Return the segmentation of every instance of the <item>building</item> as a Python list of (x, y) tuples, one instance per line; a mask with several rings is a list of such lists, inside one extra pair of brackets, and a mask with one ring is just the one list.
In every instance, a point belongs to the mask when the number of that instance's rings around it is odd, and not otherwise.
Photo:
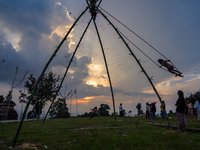
[(12, 99), (11, 92), (12, 91), (10, 91), (6, 98), (6, 100), (4, 100), (4, 101), (0, 103), (0, 120), (16, 120), (18, 119), (18, 115), (15, 109), (14, 108), (15, 104), (16, 105), (11, 99)]

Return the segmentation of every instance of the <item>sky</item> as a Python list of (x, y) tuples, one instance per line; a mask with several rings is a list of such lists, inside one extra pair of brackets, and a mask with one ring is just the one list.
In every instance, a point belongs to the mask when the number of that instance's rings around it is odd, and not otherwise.
[[(161, 69), (157, 66), (129, 42), (127, 42), (131, 49), (142, 65), (154, 84), (161, 98), (165, 101), (166, 105), (167, 111), (171, 110), (175, 111), (175, 103), (177, 99), (177, 91), (182, 90), (187, 96), (200, 90), (200, 58), (199, 60), (200, 18), (199, 1), (177, 0), (159, 1), (161, 0), (138, 0), (132, 1), (110, 0), (101, 0), (100, 9), (120, 32), (124, 34), (128, 39), (138, 47), (155, 62), (159, 59), (165, 59), (164, 56), (170, 60), (183, 74), (184, 78), (176, 77), (172, 74)], [(22, 79), (25, 73), (28, 71), (26, 78), (32, 74), (37, 79), (51, 56), (72, 25), (87, 6), (86, 1), (82, 0), (17, 0), (13, 1), (9, 0), (0, 0), (0, 95), (6, 96), (11, 88), (17, 65), (18, 69), (15, 84), (19, 83)], [(144, 111), (146, 102), (157, 102), (157, 113), (159, 113), (160, 102), (143, 72), (125, 45), (112, 27), (99, 12), (96, 18), (96, 22), (104, 50), (113, 88), (116, 112), (119, 112), (119, 104), (122, 103), (124, 108), (127, 112), (132, 111), (132, 115), (137, 114), (136, 104), (141, 103)], [(95, 106), (99, 107), (101, 103), (110, 105), (110, 113), (113, 112), (113, 106), (108, 77), (101, 48), (95, 27), (92, 21), (83, 39), (78, 48), (60, 92), (63, 94), (75, 89), (77, 90), (78, 113), (81, 114), (88, 112)], [(91, 17), (88, 9), (79, 20), (50, 64), (46, 72), (47, 73), (51, 71), (57, 75), (63, 76), (64, 72), (79, 41)], [(18, 103), (19, 91), (24, 90), (23, 83), (19, 86), (15, 87), (13, 90), (12, 100), (18, 105), (14, 107), (19, 113), (25, 107)], [(122, 23), (158, 50), (163, 56), (158, 53), (153, 49), (119, 23)], [(71, 111), (72, 115), (77, 115), (76, 104), (76, 98), (75, 95), (72, 99)], [(66, 105), (70, 106), (70, 100), (68, 100)], [(48, 104), (45, 108), (43, 115), (48, 108)], [(30, 106), (29, 110), (33, 108)]]

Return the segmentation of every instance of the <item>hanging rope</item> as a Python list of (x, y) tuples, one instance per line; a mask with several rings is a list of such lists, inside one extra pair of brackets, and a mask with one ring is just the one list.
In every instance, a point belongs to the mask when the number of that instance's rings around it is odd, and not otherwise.
[[(140, 36), (129, 28), (124, 24), (117, 19), (105, 10), (103, 9), (104, 8), (98, 7), (114, 19), (127, 29), (132, 33), (135, 35), (145, 43), (158, 53), (166, 59), (169, 60), (169, 59), (155, 48)], [(175, 68), (179, 71), (177, 67), (170, 61), (171, 63), (174, 67)]]
[[(127, 39), (131, 44), (135, 46), (136, 50), (137, 49), (143, 54), (157, 66), (160, 67), (158, 64), (145, 53), (135, 44), (129, 39), (121, 32), (119, 31), (121, 35)], [(160, 69), (162, 69), (168, 72), (169, 72), (167, 69), (163, 68)]]

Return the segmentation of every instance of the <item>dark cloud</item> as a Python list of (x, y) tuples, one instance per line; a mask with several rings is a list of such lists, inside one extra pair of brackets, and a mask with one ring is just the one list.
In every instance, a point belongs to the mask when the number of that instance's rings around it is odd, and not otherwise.
[[(19, 66), (18, 76), (22, 76), (28, 70), (31, 74), (35, 74), (35, 76), (38, 76), (42, 70), (48, 60), (53, 53), (60, 40), (54, 32), (54, 38), (51, 40), (50, 35), (55, 28), (62, 25), (67, 25), (71, 23), (71, 22), (67, 15), (66, 7), (61, 6), (57, 4), (58, 0), (29, 0), (25, 1), (21, 0), (17, 0), (15, 1), (0, 1), (0, 21), (1, 25), (0, 40), (0, 60), (5, 59), (4, 67), (2, 73), (1, 81), (9, 81), (11, 77), (15, 71), (16, 66)], [(17, 35), (20, 40), (18, 44), (20, 50), (16, 50), (13, 46), (11, 42), (9, 42), (9, 35), (5, 35), (8, 30), (12, 35)], [(66, 48), (69, 42), (67, 40), (65, 46), (60, 49), (61, 52), (60, 55), (68, 55)]]
[(51, 21), (52, 15), (55, 10), (55, 6), (56, 0), (33, 0), (35, 1), (29, 0), (24, 1), (22, 0), (16, 0), (14, 1), (1, 1), (0, 10), (0, 18), (1, 20), (4, 24), (6, 26), (13, 31), (22, 33), (25, 32), (30, 29), (34, 29), (40, 32), (44, 33), (49, 34), (51, 30), (51, 26), (49, 26), (49, 22)]
[(0, 32), (0, 50), (1, 72), (1, 76), (0, 81), (9, 82), (7, 81), (12, 81), (12, 80), (14, 76), (15, 70), (17, 66), (21, 66), (24, 62), (21, 55), (18, 55), (17, 53), (10, 42), (8, 40), (7, 42), (6, 36), (1, 30)]

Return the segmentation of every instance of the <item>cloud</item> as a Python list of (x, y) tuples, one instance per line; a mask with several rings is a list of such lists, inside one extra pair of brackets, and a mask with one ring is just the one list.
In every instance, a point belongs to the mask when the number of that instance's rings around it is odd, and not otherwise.
[[(72, 18), (70, 17), (68, 12), (65, 6), (61, 6), (58, 1), (52, 0), (48, 1), (44, 0), (37, 0), (33, 1), (29, 0), (25, 1), (20, 0), (16, 0), (11, 3), (9, 1), (5, 1), (1, 2), (0, 10), (1, 34), (0, 38), (1, 52), (0, 58), (1, 60), (5, 59), (4, 68), (1, 80), (5, 81), (9, 81), (10, 79), (8, 75), (14, 72), (14, 69), (18, 64), (19, 68), (18, 76), (22, 76), (27, 70), (31, 73), (38, 75), (41, 71), (45, 64), (48, 60), (53, 52), (55, 47), (58, 45), (63, 34), (61, 34), (61, 26), (63, 26), (63, 33), (66, 33), (69, 28), (69, 26), (72, 22)], [(68, 51), (69, 47), (67, 46), (71, 41), (67, 41), (64, 45), (65, 47), (61, 49), (61, 54), (68, 55)], [(10, 33), (13, 33), (18, 40), (13, 40), (7, 41), (12, 38)], [(52, 34), (54, 35), (52, 39)]]

